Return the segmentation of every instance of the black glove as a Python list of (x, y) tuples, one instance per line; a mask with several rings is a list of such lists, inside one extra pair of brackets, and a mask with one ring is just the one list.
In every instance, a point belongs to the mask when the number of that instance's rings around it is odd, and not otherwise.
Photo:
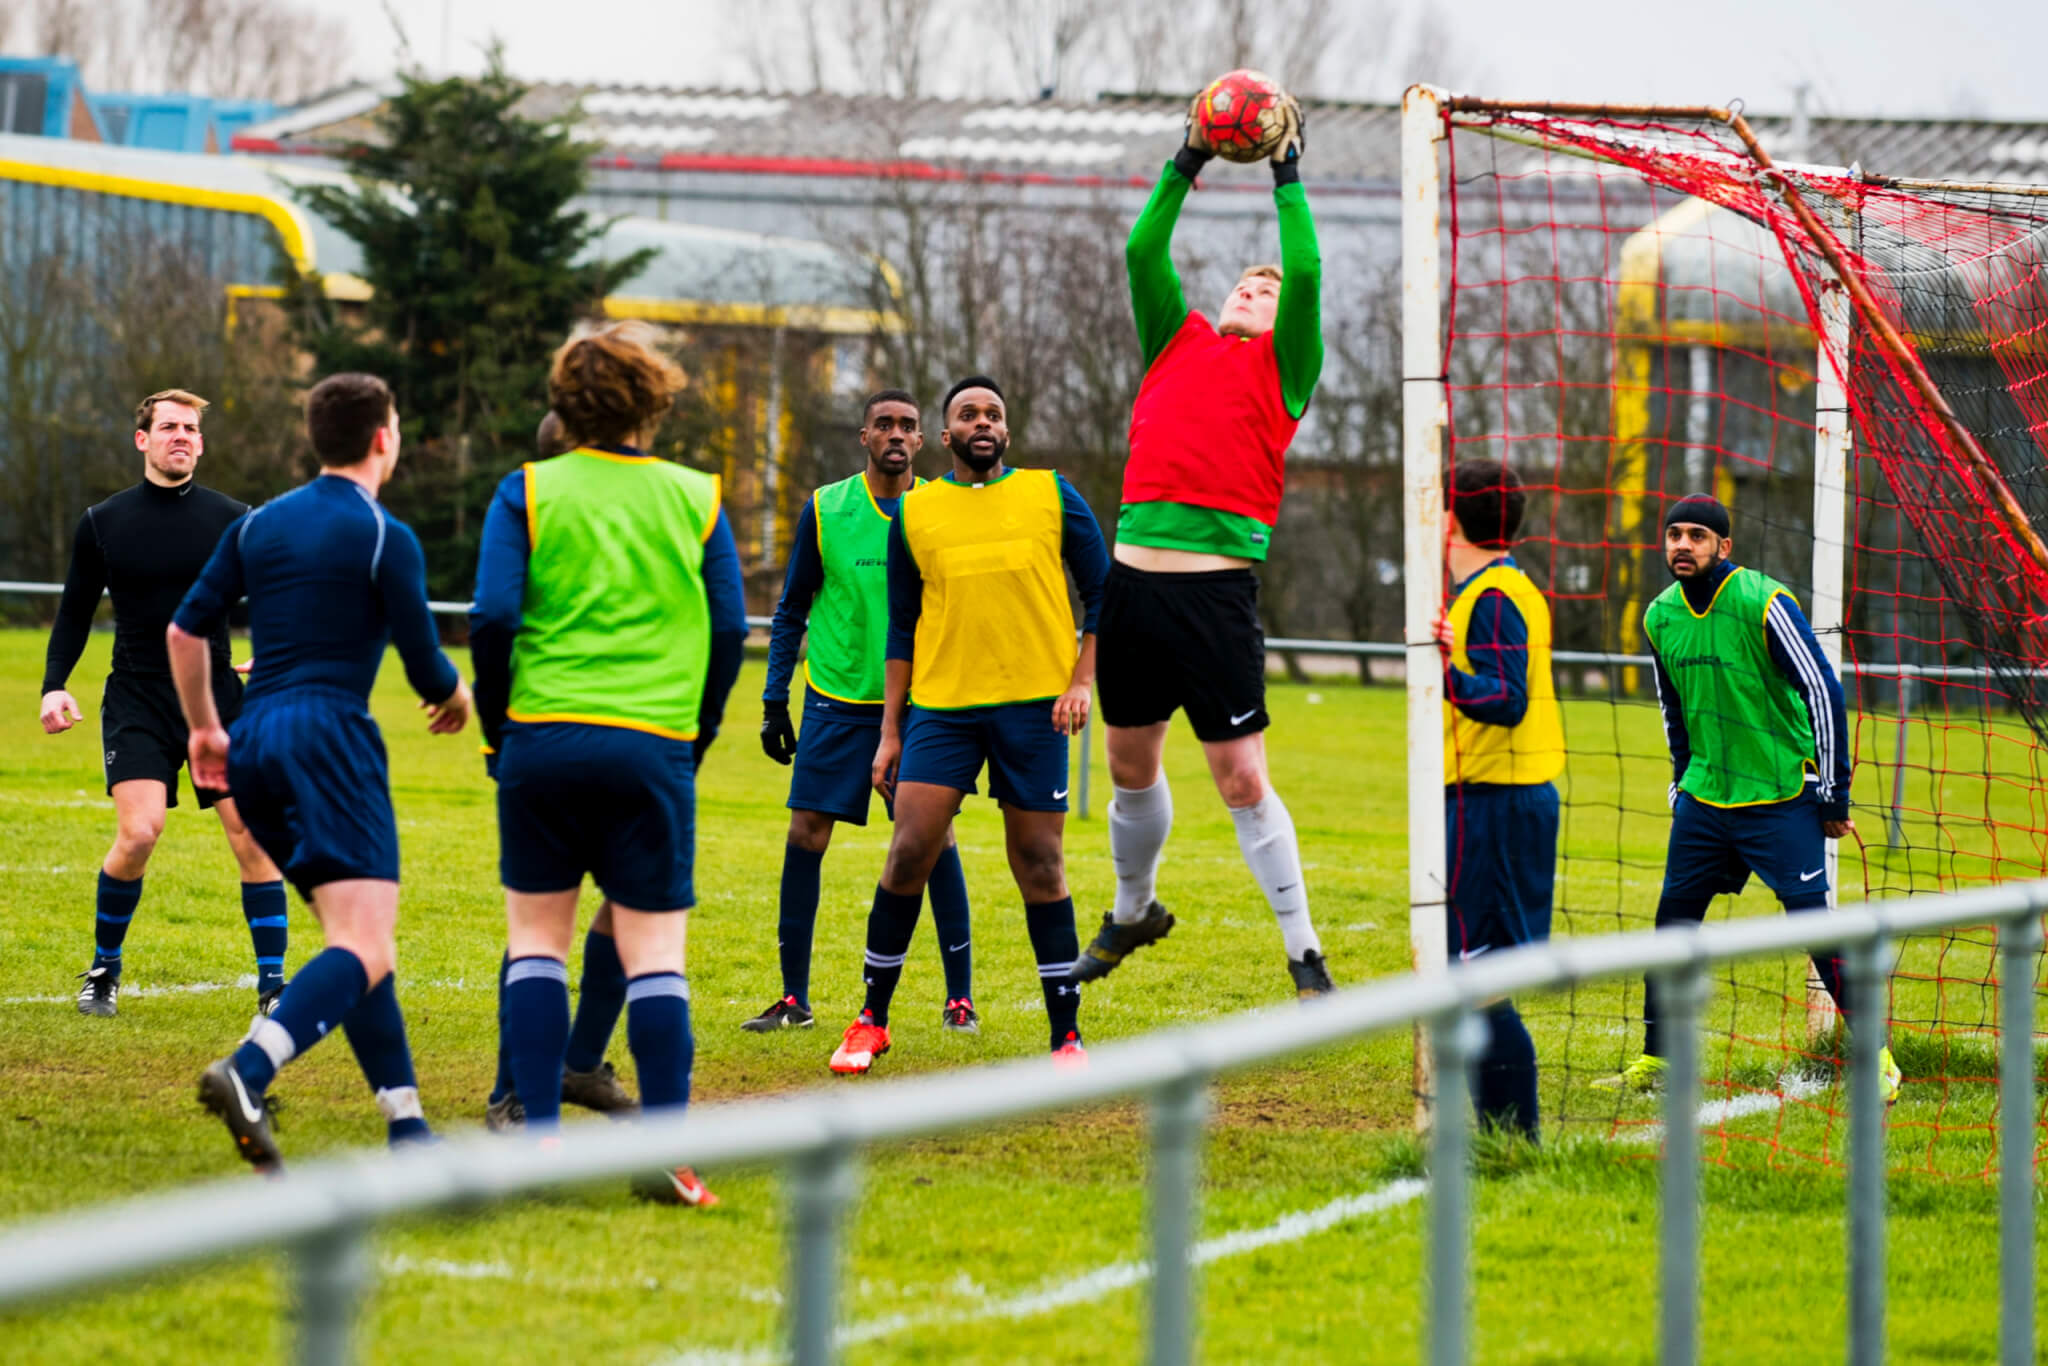
[(487, 747), (482, 750), (486, 768), (487, 777), (494, 782), (498, 779), (499, 755), (499, 750), (495, 747)]
[(791, 722), (788, 703), (784, 701), (768, 701), (763, 704), (764, 714), (760, 732), (763, 750), (770, 759), (784, 766), (791, 765), (796, 750), (797, 739), (795, 730)]
[(1174, 166), (1188, 181), (1193, 182), (1214, 154), (1201, 130), (1197, 117), (1203, 95), (1198, 93), (1190, 103), (1184, 122), (1184, 144), (1173, 159)]

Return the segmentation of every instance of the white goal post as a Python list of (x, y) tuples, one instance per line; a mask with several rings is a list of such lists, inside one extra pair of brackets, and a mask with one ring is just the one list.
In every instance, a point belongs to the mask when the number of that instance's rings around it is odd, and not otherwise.
[[(1447, 966), (1448, 852), (1443, 803), (1443, 681), (1434, 628), (1445, 607), (1445, 475), (1448, 444), (1442, 167), (1452, 96), (1437, 88), (1417, 83), (1403, 94), (1401, 138), (1403, 478), (1409, 882), (1411, 966), (1420, 974), (1443, 972)], [(1846, 569), (1850, 545), (1846, 488), (1853, 441), (1845, 385), (1833, 358), (1848, 355), (1852, 302), (1840, 284), (1832, 281), (1820, 301), (1825, 334), (1817, 339), (1811, 624), (1837, 676), (1842, 675)], [(1418, 1025), (1414, 1038), (1415, 1119), (1419, 1130), (1430, 1126), (1434, 1088), (1427, 1031)], [(1815, 976), (1808, 981), (1808, 1036), (1821, 1035), (1835, 1024), (1834, 1004)], [(1829, 884), (1839, 885), (1837, 842), (1828, 841)], [(1517, 109), (1542, 110), (1543, 104), (1516, 104)]]

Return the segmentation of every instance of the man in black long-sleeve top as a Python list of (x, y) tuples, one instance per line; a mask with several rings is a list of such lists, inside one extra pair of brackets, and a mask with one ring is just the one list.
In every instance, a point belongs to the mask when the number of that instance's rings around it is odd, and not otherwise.
[[(102, 591), (111, 593), (115, 618), (114, 658), (101, 703), (105, 781), (117, 813), (117, 834), (98, 877), (95, 926), (96, 951), (77, 998), (78, 1011), (92, 1016), (114, 1016), (122, 970), (122, 945), (141, 895), (144, 870), (165, 825), (167, 809), (178, 804), (178, 771), (185, 763), (188, 735), (170, 675), (164, 635), (177, 607), (207, 562), (225, 529), (248, 508), (232, 498), (197, 485), (193, 472), (204, 448), (200, 422), (207, 401), (183, 390), (166, 390), (143, 399), (136, 411), (135, 445), (144, 458), (144, 481), (87, 509), (77, 524), (71, 563), (47, 653), (39, 719), (48, 734), (62, 734), (84, 718), (66, 683), (85, 646)], [(256, 952), (259, 1008), (267, 1014), (282, 987), (287, 905), (279, 871), (246, 830), (227, 794), (193, 784), (198, 805), (217, 810), (240, 869), (243, 908)], [(230, 718), (238, 707), (242, 686), (230, 667), (229, 640), (224, 626), (212, 638), (216, 693)]]

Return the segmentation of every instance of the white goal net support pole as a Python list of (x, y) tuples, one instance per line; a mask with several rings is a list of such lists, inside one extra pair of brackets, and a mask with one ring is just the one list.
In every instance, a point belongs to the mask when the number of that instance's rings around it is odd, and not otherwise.
[[(1418, 84), (1404, 93), (1402, 124), (1402, 312), (1404, 564), (1409, 825), (1408, 830), (1411, 957), (1415, 972), (1429, 974), (1447, 971), (1447, 853), (1443, 797), (1444, 760), (1442, 667), (1435, 638), (1435, 623), (1442, 609), (1445, 542), (1444, 469), (1447, 402), (1442, 339), (1440, 145), (1445, 135), (1440, 91)], [(1427, 1028), (1418, 1021), (1414, 1036), (1414, 1086), (1417, 1128), (1429, 1128), (1435, 1088)]]
[[(1847, 521), (1847, 482), (1853, 439), (1844, 369), (1850, 364), (1850, 330), (1852, 302), (1845, 287), (1837, 280), (1828, 280), (1819, 294), (1819, 307), (1823, 332), (1817, 339), (1815, 369), (1815, 437), (1811, 624), (1823, 654), (1838, 679), (1843, 678), (1846, 564), (1850, 543)], [(1813, 1040), (1829, 1032), (1837, 1022), (1835, 1004), (1813, 969), (1809, 968), (1806, 997), (1808, 1038)], [(1827, 840), (1825, 865), (1831, 906), (1841, 906), (1839, 841)]]

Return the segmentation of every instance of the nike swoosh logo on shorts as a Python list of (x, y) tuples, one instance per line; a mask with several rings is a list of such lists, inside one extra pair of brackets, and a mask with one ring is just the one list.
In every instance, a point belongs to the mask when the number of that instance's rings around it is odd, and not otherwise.
[(1234, 715), (1229, 718), (1229, 724), (1235, 726), (1240, 724), (1249, 719), (1257, 713), (1257, 708), (1255, 708), (1239, 715)]
[(248, 1097), (243, 1083), (238, 1074), (231, 1069), (227, 1069), (229, 1077), (239, 1105), (246, 1120), (252, 1124), (259, 1123), (263, 1116), (261, 1110), (253, 1105)]
[(1059, 789), (1052, 794), (1054, 800), (1064, 799), (1067, 796), (1069, 789)]
[(948, 949), (949, 952), (958, 952), (967, 948), (970, 941), (954, 946), (950, 946)]
[(1802, 882), (1809, 881), (1821, 875), (1825, 868), (1803, 873), (1799, 876)]

